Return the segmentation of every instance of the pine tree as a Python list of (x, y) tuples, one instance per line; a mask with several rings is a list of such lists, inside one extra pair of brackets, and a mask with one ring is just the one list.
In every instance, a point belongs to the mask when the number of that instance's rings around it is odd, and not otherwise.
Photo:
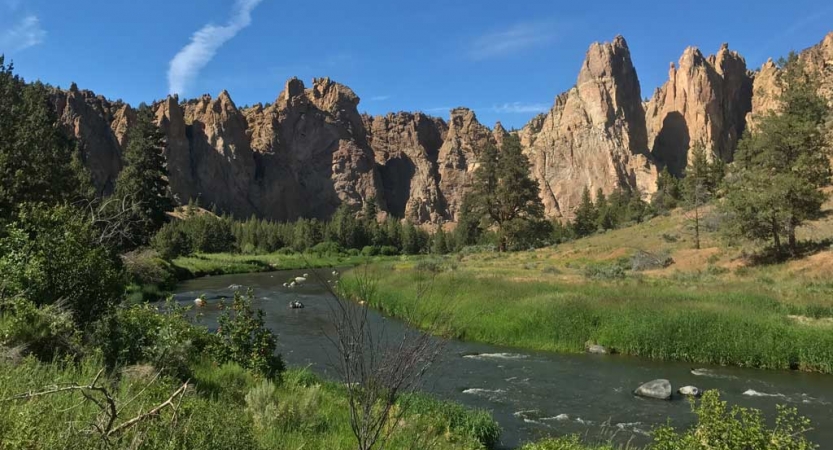
[(11, 218), (25, 202), (42, 202), (53, 205), (67, 201), (76, 200), (83, 195), (81, 181), (85, 179), (89, 182), (89, 173), (81, 166), (76, 147), (67, 139), (56, 125), (57, 117), (49, 104), (47, 87), (39, 83), (25, 84), (23, 80), (14, 74), (12, 65), (5, 66), (4, 58), (0, 54), (0, 221)]
[(433, 235), (432, 240), (431, 252), (435, 254), (445, 254), (449, 252), (448, 240), (445, 232), (441, 226), (437, 230)]
[(515, 134), (505, 137), (500, 153), (492, 144), (487, 145), (481, 153), (479, 160), (480, 166), (475, 173), (471, 197), (472, 212), (489, 226), (496, 226), (500, 251), (507, 251), (508, 244), (521, 234), (536, 228), (526, 228), (525, 224), (536, 224), (543, 219), (544, 209), (539, 194), (538, 184), (530, 176), (528, 159), (522, 152), (519, 138)]
[(168, 194), (168, 185), (163, 152), (166, 146), (164, 136), (154, 122), (153, 114), (149, 107), (143, 105), (139, 110), (136, 124), (129, 133), (127, 147), (124, 153), (124, 168), (117, 178), (114, 194), (115, 201), (110, 204), (117, 205), (124, 203), (131, 205), (131, 210), (126, 222), (129, 232), (120, 246), (125, 250), (148, 244), (151, 237), (160, 229), (167, 219), (166, 212), (173, 210), (173, 204)]
[(814, 76), (807, 72), (798, 58), (792, 53), (787, 61), (782, 61), (783, 70), (778, 81), (781, 88), (778, 111), (770, 113), (761, 118), (755, 131), (742, 139), (737, 152), (735, 165), (737, 172), (727, 186), (725, 207), (732, 220), (732, 230), (737, 234), (751, 238), (771, 241), (776, 254), (781, 252), (782, 237), (786, 237), (788, 249), (793, 256), (797, 254), (796, 228), (805, 221), (818, 216), (826, 196), (820, 189), (830, 183), (829, 147), (823, 129), (829, 113), (826, 103), (818, 94), (818, 84)]
[(658, 211), (669, 211), (677, 207), (679, 202), (682, 198), (682, 192), (681, 181), (676, 177), (672, 175), (666, 166), (659, 174), (657, 181), (657, 191), (652, 198), (652, 204)]
[(575, 212), (575, 217), (573, 223), (573, 230), (578, 237), (583, 237), (588, 236), (596, 232), (597, 228), (597, 223), (598, 217), (596, 208), (592, 200), (589, 188), (585, 187), (582, 193), (581, 201)]

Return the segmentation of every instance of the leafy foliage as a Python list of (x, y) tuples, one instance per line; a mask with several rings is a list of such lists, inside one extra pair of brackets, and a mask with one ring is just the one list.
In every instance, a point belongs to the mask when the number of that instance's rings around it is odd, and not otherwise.
[(220, 363), (233, 362), (269, 377), (277, 376), (283, 369), (283, 362), (280, 356), (275, 354), (277, 340), (273, 333), (265, 326), (264, 314), (262, 310), (255, 311), (252, 305), (252, 295), (251, 290), (245, 297), (237, 291), (231, 305), (223, 305), (223, 311), (218, 320), (219, 326), (217, 333), (219, 339), (214, 343), (210, 350)]
[(97, 319), (112, 305), (118, 302), (124, 290), (125, 282), (120, 260), (98, 244), (98, 233), (83, 214), (68, 205), (50, 208), (39, 205), (28, 205), (20, 212), (18, 221), (8, 227), (6, 237), (0, 238), (0, 276), (4, 281), (4, 289), (8, 295), (20, 295), (38, 305), (46, 305), (61, 302), (67, 307), (78, 324), (87, 324)]

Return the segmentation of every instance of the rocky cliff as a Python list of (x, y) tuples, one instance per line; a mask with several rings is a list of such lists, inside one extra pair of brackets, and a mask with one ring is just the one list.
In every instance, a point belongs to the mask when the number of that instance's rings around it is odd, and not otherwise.
[(685, 50), (677, 65), (671, 64), (668, 81), (656, 91), (646, 106), (646, 120), (649, 144), (653, 155), (675, 175), (682, 175), (690, 157), (689, 148), (696, 144), (702, 144), (709, 154), (728, 162), (732, 160), (737, 143), (746, 127), (746, 114), (751, 110), (752, 92), (752, 78), (747, 72), (745, 60), (736, 52), (729, 50), (728, 44), (724, 44), (715, 56), (704, 57), (698, 49), (690, 47)]
[[(492, 130), (478, 122), (475, 112), (465, 108), (452, 109), (448, 121), (422, 114), (403, 112), (374, 117), (359, 114), (359, 97), (347, 87), (325, 78), (315, 79), (309, 88), (293, 77), (272, 104), (239, 109), (226, 92), (183, 102), (173, 96), (151, 106), (168, 142), (166, 157), (172, 194), (182, 203), (194, 198), (240, 217), (256, 215), (277, 220), (292, 220), (302, 217), (327, 218), (342, 204), (356, 211), (372, 199), (384, 214), (421, 223), (455, 221), (477, 165), (479, 152), (487, 145), (500, 145), (508, 133), (499, 122)], [(533, 119), (517, 133), (530, 162), (532, 175), (538, 180), (548, 216), (570, 219), (584, 189), (609, 193), (617, 189), (637, 189), (648, 197), (655, 190), (658, 171), (667, 166), (673, 173), (684, 174), (692, 144), (701, 143), (715, 156), (731, 162), (738, 139), (758, 114), (777, 108), (777, 66), (770, 61), (754, 74), (748, 71), (744, 59), (725, 45), (714, 55), (706, 57), (696, 48), (688, 48), (669, 72), (669, 80), (644, 104), (638, 77), (625, 39), (618, 35), (612, 42), (591, 44), (573, 88), (557, 96), (552, 110)], [(135, 113), (129, 105), (111, 101), (73, 86), (68, 91), (54, 91), (51, 99), (64, 129), (77, 140), (100, 194), (112, 192)], [(821, 75), (821, 92), (833, 101), (833, 32), (819, 44), (800, 53), (809, 69)]]
[(557, 97), (554, 107), (546, 116), (535, 118), (520, 131), (521, 140), (532, 163), (534, 176), (538, 179), (547, 215), (555, 217), (571, 217), (585, 187), (595, 193), (600, 187), (606, 194), (620, 188), (641, 188), (649, 192), (655, 186), (656, 172), (650, 161), (639, 81), (625, 39), (618, 35), (612, 42), (592, 45), (581, 68), (575, 87)]

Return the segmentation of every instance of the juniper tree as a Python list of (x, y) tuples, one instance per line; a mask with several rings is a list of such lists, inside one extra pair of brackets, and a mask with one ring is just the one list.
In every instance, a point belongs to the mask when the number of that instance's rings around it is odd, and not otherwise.
[(830, 178), (829, 148), (823, 130), (829, 111), (825, 101), (818, 94), (818, 82), (806, 69), (794, 53), (786, 60), (781, 62), (782, 70), (777, 82), (781, 88), (778, 109), (761, 117), (755, 131), (746, 135), (741, 141), (735, 159), (735, 173), (727, 184), (725, 208), (729, 215), (734, 233), (753, 239), (770, 240), (776, 253), (781, 254), (782, 238), (786, 237), (789, 251), (794, 256), (797, 252), (796, 229), (805, 221), (818, 216), (826, 196), (819, 188), (829, 184)]

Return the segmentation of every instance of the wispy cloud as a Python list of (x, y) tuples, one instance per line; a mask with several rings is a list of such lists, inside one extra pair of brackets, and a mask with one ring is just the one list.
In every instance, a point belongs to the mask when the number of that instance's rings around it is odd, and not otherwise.
[(392, 97), (389, 95), (377, 95), (379, 96), (374, 96), (369, 98), (368, 101), (384, 101), (389, 99)]
[(263, 0), (236, 0), (232, 17), (226, 25), (220, 26), (209, 24), (193, 34), (190, 43), (180, 50), (170, 62), (168, 74), (169, 94), (184, 94), (192, 81), (196, 78), (199, 73), (214, 57), (221, 46), (233, 38), (242, 30), (249, 26), (252, 20), (251, 13)]
[(548, 111), (551, 107), (551, 105), (543, 103), (535, 103), (514, 102), (510, 103), (506, 103), (499, 105), (495, 105), (489, 109), (496, 113), (506, 113), (510, 114), (521, 113), (538, 113)]
[(431, 113), (444, 112), (448, 112), (455, 108), (454, 107), (448, 106), (442, 106), (438, 107), (435, 107), (423, 109), (424, 112)]
[(38, 17), (34, 15), (28, 15), (17, 22), (13, 27), (3, 31), (0, 34), (0, 49), (4, 49), (10, 51), (20, 51), (42, 43), (46, 37), (46, 33), (42, 28)]
[(548, 43), (554, 40), (557, 36), (555, 23), (547, 22), (526, 22), (516, 24), (509, 28), (491, 32), (479, 36), (471, 41), (468, 46), (468, 56), (474, 60), (482, 60), (509, 55), (522, 50)]

